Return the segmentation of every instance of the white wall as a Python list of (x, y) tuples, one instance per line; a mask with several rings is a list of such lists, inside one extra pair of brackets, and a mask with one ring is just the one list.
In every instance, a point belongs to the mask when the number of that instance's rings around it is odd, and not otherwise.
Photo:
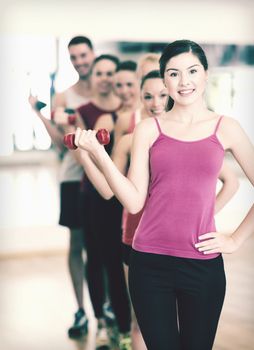
[[(26, 123), (33, 117), (29, 106), (20, 107), (26, 100), (33, 79), (41, 83), (45, 80), (45, 84), (49, 86), (49, 73), (55, 70), (56, 60), (52, 58), (55, 54), (54, 44), (57, 38), (66, 39), (66, 43), (73, 35), (87, 35), (95, 44), (96, 52), (103, 43), (121, 41), (128, 41), (167, 42), (177, 39), (187, 38), (201, 43), (222, 44), (254, 44), (254, 0), (119, 0), (4, 0), (0, 0), (0, 45), (1, 49), (0, 63), (0, 83), (1, 87), (0, 102), (1, 109), (0, 116), (0, 153), (11, 153), (13, 149), (12, 135), (14, 129), (20, 131), (22, 126), (27, 130)], [(67, 66), (64, 64), (64, 74), (61, 74), (61, 65), (57, 79), (64, 77), (66, 86), (56, 81), (56, 87), (58, 91), (69, 86)], [(247, 112), (238, 113), (240, 120), (245, 115), (244, 120), (253, 120), (250, 104), (253, 99), (248, 97)], [(34, 139), (25, 135), (28, 149)], [(77, 79), (70, 64), (70, 79)], [(48, 98), (38, 91), (38, 97), (45, 101)], [(252, 82), (251, 77), (247, 77), (249, 83), (243, 82), (243, 86), (249, 86)], [(63, 51), (67, 55), (66, 44)]]
[(198, 42), (247, 44), (254, 43), (254, 27), (253, 23), (254, 13), (254, 0), (202, 0), (177, 0), (127, 0), (68, 0), (46, 0), (42, 1), (22, 0), (7, 0), (5, 4), (1, 3), (1, 33), (14, 34), (57, 35), (55, 36), (84, 34), (90, 37), (95, 41), (100, 40), (116, 40), (169, 41), (180, 38), (187, 38)]

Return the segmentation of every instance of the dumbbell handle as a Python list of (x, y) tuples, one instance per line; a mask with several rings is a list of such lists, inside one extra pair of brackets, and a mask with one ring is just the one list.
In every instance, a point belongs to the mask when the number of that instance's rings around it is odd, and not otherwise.
[[(105, 129), (99, 129), (96, 134), (97, 139), (101, 145), (107, 145), (110, 141), (110, 133)], [(74, 141), (75, 139), (75, 134), (73, 133), (69, 133), (64, 136), (63, 142), (65, 146), (69, 149), (73, 150), (77, 149), (77, 147)]]

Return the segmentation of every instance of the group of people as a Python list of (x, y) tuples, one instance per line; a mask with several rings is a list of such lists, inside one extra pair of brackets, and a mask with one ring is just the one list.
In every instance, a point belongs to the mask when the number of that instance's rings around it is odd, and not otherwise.
[[(204, 97), (208, 74), (208, 64), (204, 51), (197, 43), (187, 40), (178, 40), (165, 47), (162, 55), (147, 54), (137, 63), (133, 61), (120, 61), (115, 55), (105, 54), (95, 57), (92, 44), (88, 38), (79, 36), (72, 39), (68, 46), (71, 61), (79, 76), (77, 83), (64, 92), (55, 96), (52, 107), (54, 111), (54, 122), (47, 120), (36, 107), (36, 97), (30, 96), (31, 105), (44, 124), (55, 145), (64, 152), (60, 175), (61, 191), (60, 224), (70, 228), (69, 268), (78, 308), (73, 325), (68, 331), (70, 337), (79, 337), (88, 332), (88, 323), (83, 302), (83, 283), (86, 276), (91, 301), (98, 324), (96, 345), (110, 347), (110, 336), (113, 324), (118, 331), (117, 346), (123, 350), (212, 350), (225, 293), (225, 276), (222, 253), (231, 253), (238, 249), (253, 231), (253, 206), (239, 227), (230, 235), (216, 231), (214, 215), (223, 208), (238, 189), (238, 181), (224, 160), (226, 151), (230, 151), (252, 183), (254, 179), (253, 156), (253, 147), (238, 122), (229, 117), (220, 115), (208, 109)], [(110, 143), (104, 147), (96, 139), (96, 130), (104, 128), (110, 132)], [(75, 133), (76, 150), (67, 150), (63, 144), (63, 135), (70, 132)], [(70, 125), (66, 108), (75, 108), (76, 121)], [(223, 184), (216, 194), (217, 179)]]

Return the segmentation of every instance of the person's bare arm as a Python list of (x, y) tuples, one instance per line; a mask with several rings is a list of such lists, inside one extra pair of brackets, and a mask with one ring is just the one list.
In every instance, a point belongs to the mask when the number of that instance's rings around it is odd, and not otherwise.
[[(237, 121), (230, 118), (223, 118), (219, 132), (219, 138), (223, 142), (224, 148), (229, 150), (237, 161), (252, 184), (254, 186), (254, 148), (248, 137)], [(222, 233), (214, 232), (207, 233), (198, 237), (202, 242), (195, 245), (198, 250), (204, 252), (204, 254), (219, 253), (231, 253), (237, 250), (250, 235), (253, 234), (254, 228), (254, 206), (253, 204), (249, 211), (241, 223), (231, 235), (227, 235)]]
[(215, 214), (217, 214), (230, 200), (234, 195), (238, 189), (239, 187), (239, 183), (238, 179), (235, 174), (230, 168), (228, 164), (227, 165), (226, 160), (224, 160), (223, 164), (219, 177), (222, 183), (222, 186), (219, 192), (217, 193), (215, 205)]
[[(72, 153), (76, 154), (79, 158), (79, 162), (83, 167), (85, 171), (87, 176), (101, 196), (106, 199), (111, 199), (114, 195), (104, 175), (95, 163), (88, 152), (79, 148)], [(121, 173), (125, 174), (128, 161), (128, 156), (130, 149), (132, 135), (124, 135), (119, 141), (114, 150), (112, 156), (113, 161), (116, 166)]]
[(63, 92), (61, 93), (56, 93), (53, 98), (52, 101), (52, 110), (57, 109), (55, 108), (60, 107), (67, 108), (68, 106), (66, 104), (65, 94)]
[(129, 126), (132, 113), (130, 112), (120, 112), (119, 111), (118, 116), (115, 126), (115, 141), (116, 145), (117, 143), (123, 135), (124, 135), (128, 132), (128, 128)]
[(96, 138), (96, 131), (85, 131), (77, 130), (76, 135), (75, 142), (79, 147), (88, 151), (96, 160), (113, 192), (118, 199), (127, 210), (129, 212), (134, 214), (138, 212), (143, 208), (147, 195), (149, 179), (149, 151), (153, 130), (149, 121), (147, 120), (140, 123), (135, 129), (132, 147), (131, 158), (131, 163), (128, 178), (123, 175), (117, 168), (105, 150), (103, 146), (99, 144)]
[(52, 143), (56, 145), (61, 152), (64, 148), (63, 141), (63, 132), (60, 131), (52, 122), (52, 121), (45, 117), (43, 115), (40, 111), (36, 109), (36, 102), (38, 101), (37, 97), (30, 95), (29, 98), (29, 102), (32, 108), (44, 125), (52, 141)]

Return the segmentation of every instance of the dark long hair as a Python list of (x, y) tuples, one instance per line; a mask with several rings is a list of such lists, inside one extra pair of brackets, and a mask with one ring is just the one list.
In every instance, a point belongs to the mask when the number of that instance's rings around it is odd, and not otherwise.
[[(160, 73), (162, 78), (164, 78), (166, 66), (168, 62), (171, 58), (181, 54), (184, 53), (190, 52), (198, 58), (200, 62), (203, 66), (205, 70), (205, 72), (208, 68), (208, 64), (206, 56), (204, 51), (201, 47), (201, 46), (194, 42), (189, 40), (177, 40), (167, 45), (163, 51), (159, 61), (160, 67)], [(169, 96), (169, 98), (166, 107), (166, 111), (168, 111), (172, 109), (174, 104), (174, 100)]]

